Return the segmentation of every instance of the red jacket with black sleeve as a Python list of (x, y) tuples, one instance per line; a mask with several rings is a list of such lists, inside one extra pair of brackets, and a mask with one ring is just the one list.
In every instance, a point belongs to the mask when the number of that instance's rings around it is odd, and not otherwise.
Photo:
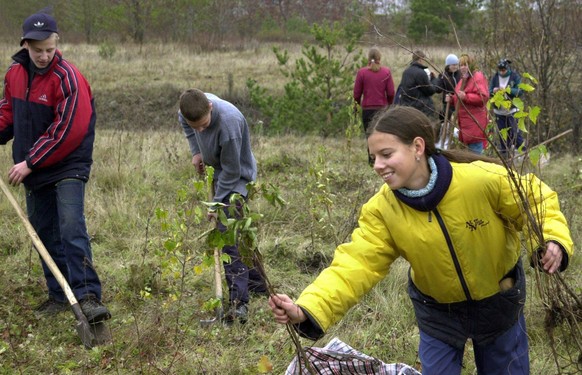
[(3, 97), (0, 101), (0, 144), (5, 144), (13, 138), (13, 160), (15, 164), (26, 160), (28, 166), (33, 171), (22, 181), (27, 188), (36, 189), (59, 181), (66, 178), (75, 178), (87, 181), (91, 170), (96, 116), (94, 102), (89, 84), (75, 66), (62, 58), (62, 54), (57, 50), (49, 69), (42, 74), (32, 74), (29, 68), (31, 63), (27, 49), (22, 49), (13, 56), (13, 61), (5, 76)]

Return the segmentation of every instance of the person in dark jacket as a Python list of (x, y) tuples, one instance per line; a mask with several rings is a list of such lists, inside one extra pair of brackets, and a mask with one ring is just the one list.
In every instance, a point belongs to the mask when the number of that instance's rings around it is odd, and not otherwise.
[[(437, 144), (439, 148), (448, 149), (452, 141), (453, 133), (453, 125), (450, 121), (452, 116), (455, 111), (455, 107), (450, 105), (447, 106), (446, 98), (447, 94), (453, 94), (455, 87), (462, 77), (459, 68), (459, 58), (453, 54), (449, 54), (445, 60), (445, 67), (443, 72), (439, 74), (437, 86), (437, 93), (442, 93), (442, 98), (441, 109), (439, 113), (439, 117)], [(445, 116), (447, 121), (445, 123)]]
[[(514, 116), (519, 109), (512, 104), (510, 108), (498, 107), (494, 106), (493, 112), (495, 113), (497, 126), (500, 133), (500, 152), (505, 158), (512, 152), (521, 149), (526, 145), (521, 131), (519, 130), (517, 120)], [(506, 59), (502, 59), (498, 62), (497, 69), (497, 73), (492, 77), (489, 87), (490, 96), (492, 96), (500, 90), (504, 90), (504, 96), (507, 101), (521, 96), (522, 91), (519, 87), (521, 80), (520, 74), (510, 68), (511, 61)]]
[(413, 52), (413, 60), (407, 69), (403, 72), (399, 88), (401, 91), (399, 98), (399, 105), (411, 106), (423, 112), (430, 118), (435, 118), (435, 109), (432, 97), (437, 91), (438, 79), (433, 72), (431, 72), (426, 64), (426, 56), (424, 52), (418, 50)]
[[(110, 312), (101, 302), (101, 283), (93, 264), (89, 237), (87, 231), (84, 212), (85, 185), (89, 178), (92, 162), (95, 120), (95, 108), (90, 86), (84, 77), (73, 64), (63, 58), (57, 47), (59, 36), (56, 22), (52, 16), (42, 13), (30, 15), (23, 23), (23, 34), (20, 44), (23, 48), (12, 57), (14, 61), (5, 76), (3, 97), (0, 101), (0, 144), (4, 144), (13, 139), (13, 164), (8, 173), (8, 182), (15, 186), (22, 183), (26, 190), (26, 201), (29, 220), (71, 288), (89, 322), (94, 323), (111, 318)], [(48, 290), (48, 300), (35, 309), (37, 316), (56, 314), (68, 308), (65, 294), (56, 279), (43, 261), (43, 268)]]
[[(436, 93), (442, 93), (442, 109), (439, 115), (440, 122), (443, 122), (445, 117), (446, 101), (446, 94), (453, 94), (455, 87), (460, 80), (459, 59), (455, 54), (449, 54), (445, 60), (445, 67), (443, 73), (439, 74), (437, 84)], [(449, 108), (447, 120), (449, 121), (454, 111), (454, 108)]]

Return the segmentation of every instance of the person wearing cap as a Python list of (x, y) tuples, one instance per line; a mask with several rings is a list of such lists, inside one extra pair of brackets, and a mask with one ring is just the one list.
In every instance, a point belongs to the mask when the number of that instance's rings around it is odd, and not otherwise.
[[(373, 117), (380, 111), (386, 108), (393, 103), (395, 93), (393, 80), (391, 72), (389, 68), (381, 65), (381, 53), (377, 48), (373, 47), (368, 51), (368, 64), (358, 70), (354, 84), (353, 93), (353, 99), (362, 109), (362, 122), (365, 133)], [(368, 152), (368, 163), (372, 166), (372, 162)]]
[(437, 91), (438, 79), (432, 71), (428, 73), (424, 70), (428, 68), (426, 61), (426, 56), (423, 51), (417, 50), (413, 52), (412, 62), (403, 72), (399, 88), (400, 92), (399, 99), (399, 105), (411, 106), (423, 112), (430, 118), (435, 118), (435, 109), (432, 97)]
[[(12, 57), (13, 61), (5, 75), (3, 97), (0, 101), (0, 145), (12, 141), (14, 165), (8, 170), (8, 180), (11, 185), (17, 186), (23, 184), (26, 191), (26, 203), (29, 220), (71, 288), (89, 322), (94, 323), (111, 318), (111, 314), (101, 301), (101, 283), (92, 262), (92, 255), (84, 212), (85, 186), (90, 174), (95, 133), (95, 108), (90, 86), (84, 77), (75, 66), (65, 59), (57, 48), (59, 37), (57, 23), (53, 17), (44, 13), (30, 15), (24, 22), (20, 46), (24, 47)], [(49, 299), (35, 309), (36, 316), (51, 316), (67, 309), (69, 305), (61, 287), (42, 259)]]
[[(445, 117), (446, 99), (446, 95), (454, 93), (454, 88), (460, 80), (459, 59), (455, 54), (449, 54), (446, 58), (444, 71), (438, 76), (437, 93), (442, 93), (442, 109), (439, 115), (440, 122), (443, 122)], [(451, 118), (454, 108), (449, 108), (447, 120)]]
[[(519, 130), (517, 121), (514, 115), (519, 109), (512, 104), (509, 108), (494, 106), (493, 110), (496, 117), (496, 123), (500, 133), (499, 150), (502, 156), (507, 157), (514, 151), (518, 150), (522, 150), (525, 145), (524, 139), (521, 131)], [(519, 87), (521, 80), (521, 76), (510, 68), (511, 61), (504, 58), (499, 61), (497, 67), (497, 71), (490, 81), (489, 90), (491, 96), (495, 95), (498, 91), (503, 90), (505, 99), (511, 101), (513, 98), (520, 97), (523, 92)]]

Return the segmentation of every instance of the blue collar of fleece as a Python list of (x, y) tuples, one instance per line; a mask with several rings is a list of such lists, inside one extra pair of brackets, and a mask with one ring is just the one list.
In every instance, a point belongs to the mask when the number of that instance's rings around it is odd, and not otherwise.
[(400, 201), (417, 210), (427, 212), (433, 210), (440, 202), (446, 193), (452, 180), (452, 167), (449, 161), (441, 154), (438, 153), (431, 156), (436, 167), (436, 171), (431, 171), (431, 175), (436, 173), (437, 177), (433, 187), (427, 194), (416, 197), (408, 196), (397, 190), (393, 190), (393, 192)]

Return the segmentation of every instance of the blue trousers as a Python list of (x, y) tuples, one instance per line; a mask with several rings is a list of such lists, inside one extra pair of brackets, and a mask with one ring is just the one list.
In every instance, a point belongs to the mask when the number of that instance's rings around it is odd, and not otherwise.
[[(529, 366), (528, 343), (524, 317), (521, 313), (517, 323), (500, 336), (492, 343), (485, 345), (474, 344), (473, 348), (477, 370), (479, 375), (529, 375)], [(420, 336), (419, 354), (422, 366), (422, 375), (455, 375), (461, 373), (464, 349), (460, 350), (428, 335), (421, 331)]]
[(467, 145), (468, 149), (473, 152), (477, 154), (483, 154), (484, 149), (483, 144), (482, 142), (475, 142), (477, 143), (472, 143)]
[[(92, 294), (101, 300), (101, 284), (97, 274), (93, 267), (89, 236), (87, 232), (84, 211), (85, 182), (77, 179), (65, 179), (55, 184), (36, 190), (27, 189), (26, 195), (27, 211), (30, 222), (47, 250), (71, 288), (78, 301), (88, 294)], [(49, 295), (59, 302), (66, 302), (66, 297), (61, 287), (46, 264), (41, 258)]]
[[(249, 291), (261, 293), (267, 291), (266, 284), (256, 266), (250, 267), (242, 261), (237, 244), (233, 245), (227, 245), (222, 248), (222, 252), (230, 256), (230, 262), (223, 262), (225, 273), (225, 277), (229, 291), (229, 303), (235, 305), (247, 304), (249, 301)], [(227, 217), (241, 218), (242, 202), (238, 202), (233, 216), (227, 206), (223, 209)], [(230, 194), (221, 202), (229, 206)], [(219, 221), (218, 226), (219, 230), (224, 232), (226, 229)]]

